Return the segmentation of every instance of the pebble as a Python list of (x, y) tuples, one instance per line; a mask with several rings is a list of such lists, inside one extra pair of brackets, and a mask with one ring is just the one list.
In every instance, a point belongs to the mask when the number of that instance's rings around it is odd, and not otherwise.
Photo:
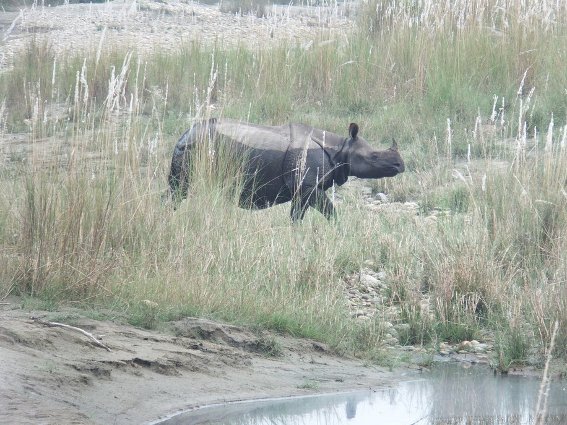
[(386, 273), (383, 271), (379, 271), (381, 272), (376, 273), (376, 278), (380, 280), (381, 281), (385, 279), (386, 277)]
[(380, 283), (379, 279), (375, 277), (368, 274), (362, 274), (360, 277), (360, 283), (366, 287), (362, 287), (368, 291), (369, 287), (377, 287)]
[[(379, 270), (376, 263), (372, 260), (368, 259), (363, 261), (363, 267), (357, 272), (345, 278), (345, 292), (352, 317), (363, 324), (379, 317), (383, 320), (380, 324), (384, 333), (381, 342), (389, 346), (399, 347), (399, 334), (409, 333), (410, 327), (409, 323), (401, 323), (401, 305), (391, 305), (387, 273), (383, 270)], [(371, 209), (382, 212), (404, 212), (416, 215), (416, 219), (422, 220), (424, 217), (418, 217), (419, 205), (414, 202), (397, 203), (395, 202), (389, 203), (386, 195), (381, 193), (371, 196), (371, 188), (362, 188), (361, 193), (366, 195), (366, 205)], [(492, 346), (486, 343), (482, 343), (477, 340), (466, 340), (456, 344), (450, 344), (445, 341), (439, 344), (438, 353), (442, 356), (461, 354), (468, 358), (472, 354), (481, 361), (487, 360), (486, 353), (492, 351)], [(435, 321), (435, 307), (427, 293), (422, 295), (419, 301), (419, 307), (425, 319)], [(419, 347), (400, 347), (407, 350), (424, 349)], [(436, 220), (437, 215), (433, 215), (431, 221)]]
[(401, 333), (407, 333), (410, 329), (410, 325), (406, 323), (400, 323), (395, 326), (395, 329), (398, 334)]
[(385, 337), (382, 342), (386, 344), (386, 345), (393, 346), (397, 345), (399, 341), (395, 338), (392, 336), (388, 336), (390, 337)]

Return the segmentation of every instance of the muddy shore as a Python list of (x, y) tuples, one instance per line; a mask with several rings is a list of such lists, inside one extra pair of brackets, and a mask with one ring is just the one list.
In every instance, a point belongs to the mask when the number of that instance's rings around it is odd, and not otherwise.
[[(87, 318), (75, 311), (48, 312), (23, 310), (16, 299), (2, 302), (0, 315), (0, 423), (34, 424), (39, 423), (63, 423), (72, 424), (147, 423), (185, 409), (208, 404), (240, 400), (331, 392), (391, 386), (402, 372), (390, 372), (383, 368), (363, 364), (360, 360), (336, 356), (323, 345), (313, 341), (266, 333), (258, 334), (242, 328), (200, 319), (188, 318), (167, 324), (161, 331), (150, 331), (108, 321), (98, 321)], [(34, 319), (55, 321), (58, 317), (100, 339), (112, 351), (107, 351), (85, 335), (73, 329), (48, 326)], [(276, 356), (268, 350), (272, 345), (279, 347)]]

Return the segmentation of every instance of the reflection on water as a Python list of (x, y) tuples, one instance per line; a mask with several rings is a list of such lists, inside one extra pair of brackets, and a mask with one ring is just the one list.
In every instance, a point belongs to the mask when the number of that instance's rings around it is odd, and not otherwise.
[[(539, 390), (539, 380), (512, 376), (495, 376), (487, 368), (474, 368), (464, 369), (458, 366), (445, 364), (413, 381), (402, 382), (395, 388), (357, 392), (353, 393), (233, 404), (201, 409), (176, 416), (162, 423), (169, 425), (175, 424), (280, 425), (305, 425), (334, 424), (363, 425), (376, 424), (378, 418), (381, 424), (459, 425), (478, 424), (497, 424), (520, 425), (532, 423)], [(548, 416), (545, 424), (567, 424), (567, 381), (552, 382), (548, 399)]]

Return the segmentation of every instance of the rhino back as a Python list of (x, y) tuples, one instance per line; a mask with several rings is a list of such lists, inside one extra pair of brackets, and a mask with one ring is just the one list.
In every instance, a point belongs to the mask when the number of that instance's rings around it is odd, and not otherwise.
[(217, 121), (215, 128), (216, 135), (221, 137), (225, 142), (229, 142), (243, 156), (246, 176), (240, 201), (241, 206), (255, 208), (264, 208), (291, 200), (291, 194), (285, 183), (285, 175), (288, 171), (284, 169), (284, 161), (289, 145), (289, 126), (272, 127), (249, 124), (227, 119)]
[(233, 141), (238, 143), (247, 148), (258, 149), (260, 150), (286, 152), (289, 145), (289, 126), (273, 126), (275, 127), (257, 125), (245, 123), (234, 120), (224, 119), (216, 121), (215, 131), (218, 135), (222, 135)]

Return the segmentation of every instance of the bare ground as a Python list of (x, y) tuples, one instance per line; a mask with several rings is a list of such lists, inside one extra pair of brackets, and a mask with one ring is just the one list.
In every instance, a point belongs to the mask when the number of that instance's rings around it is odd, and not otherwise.
[[(96, 321), (75, 313), (57, 312), (70, 324), (89, 332), (107, 345), (111, 351), (107, 351), (79, 332), (66, 328), (45, 326), (32, 318), (50, 319), (55, 314), (40, 311), (32, 312), (20, 309), (18, 299), (0, 305), (0, 423), (99, 424), (120, 424), (149, 422), (181, 410), (217, 402), (340, 391), (390, 385), (396, 375), (381, 368), (361, 364), (358, 360), (336, 356), (321, 344), (308, 340), (264, 333), (260, 335), (241, 328), (200, 319), (187, 318), (170, 324), (162, 331), (150, 331), (108, 321)], [(274, 356), (268, 352), (275, 347), (280, 351)]]
[(347, 2), (326, 7), (276, 6), (266, 8), (266, 14), (260, 17), (252, 14), (241, 14), (233, 10), (186, 0), (112, 0), (104, 3), (71, 4), (54, 7), (37, 6), (4, 13), (0, 7), (0, 71), (9, 68), (14, 57), (24, 51), (31, 40), (41, 43), (45, 41), (58, 53), (71, 52), (87, 52), (91, 54), (99, 50), (117, 47), (135, 50), (142, 56), (160, 51), (173, 51), (192, 41), (223, 47), (241, 44), (255, 48), (268, 48), (283, 42), (302, 45), (307, 49), (316, 36), (322, 32), (333, 38), (337, 38), (353, 27), (352, 4)]

